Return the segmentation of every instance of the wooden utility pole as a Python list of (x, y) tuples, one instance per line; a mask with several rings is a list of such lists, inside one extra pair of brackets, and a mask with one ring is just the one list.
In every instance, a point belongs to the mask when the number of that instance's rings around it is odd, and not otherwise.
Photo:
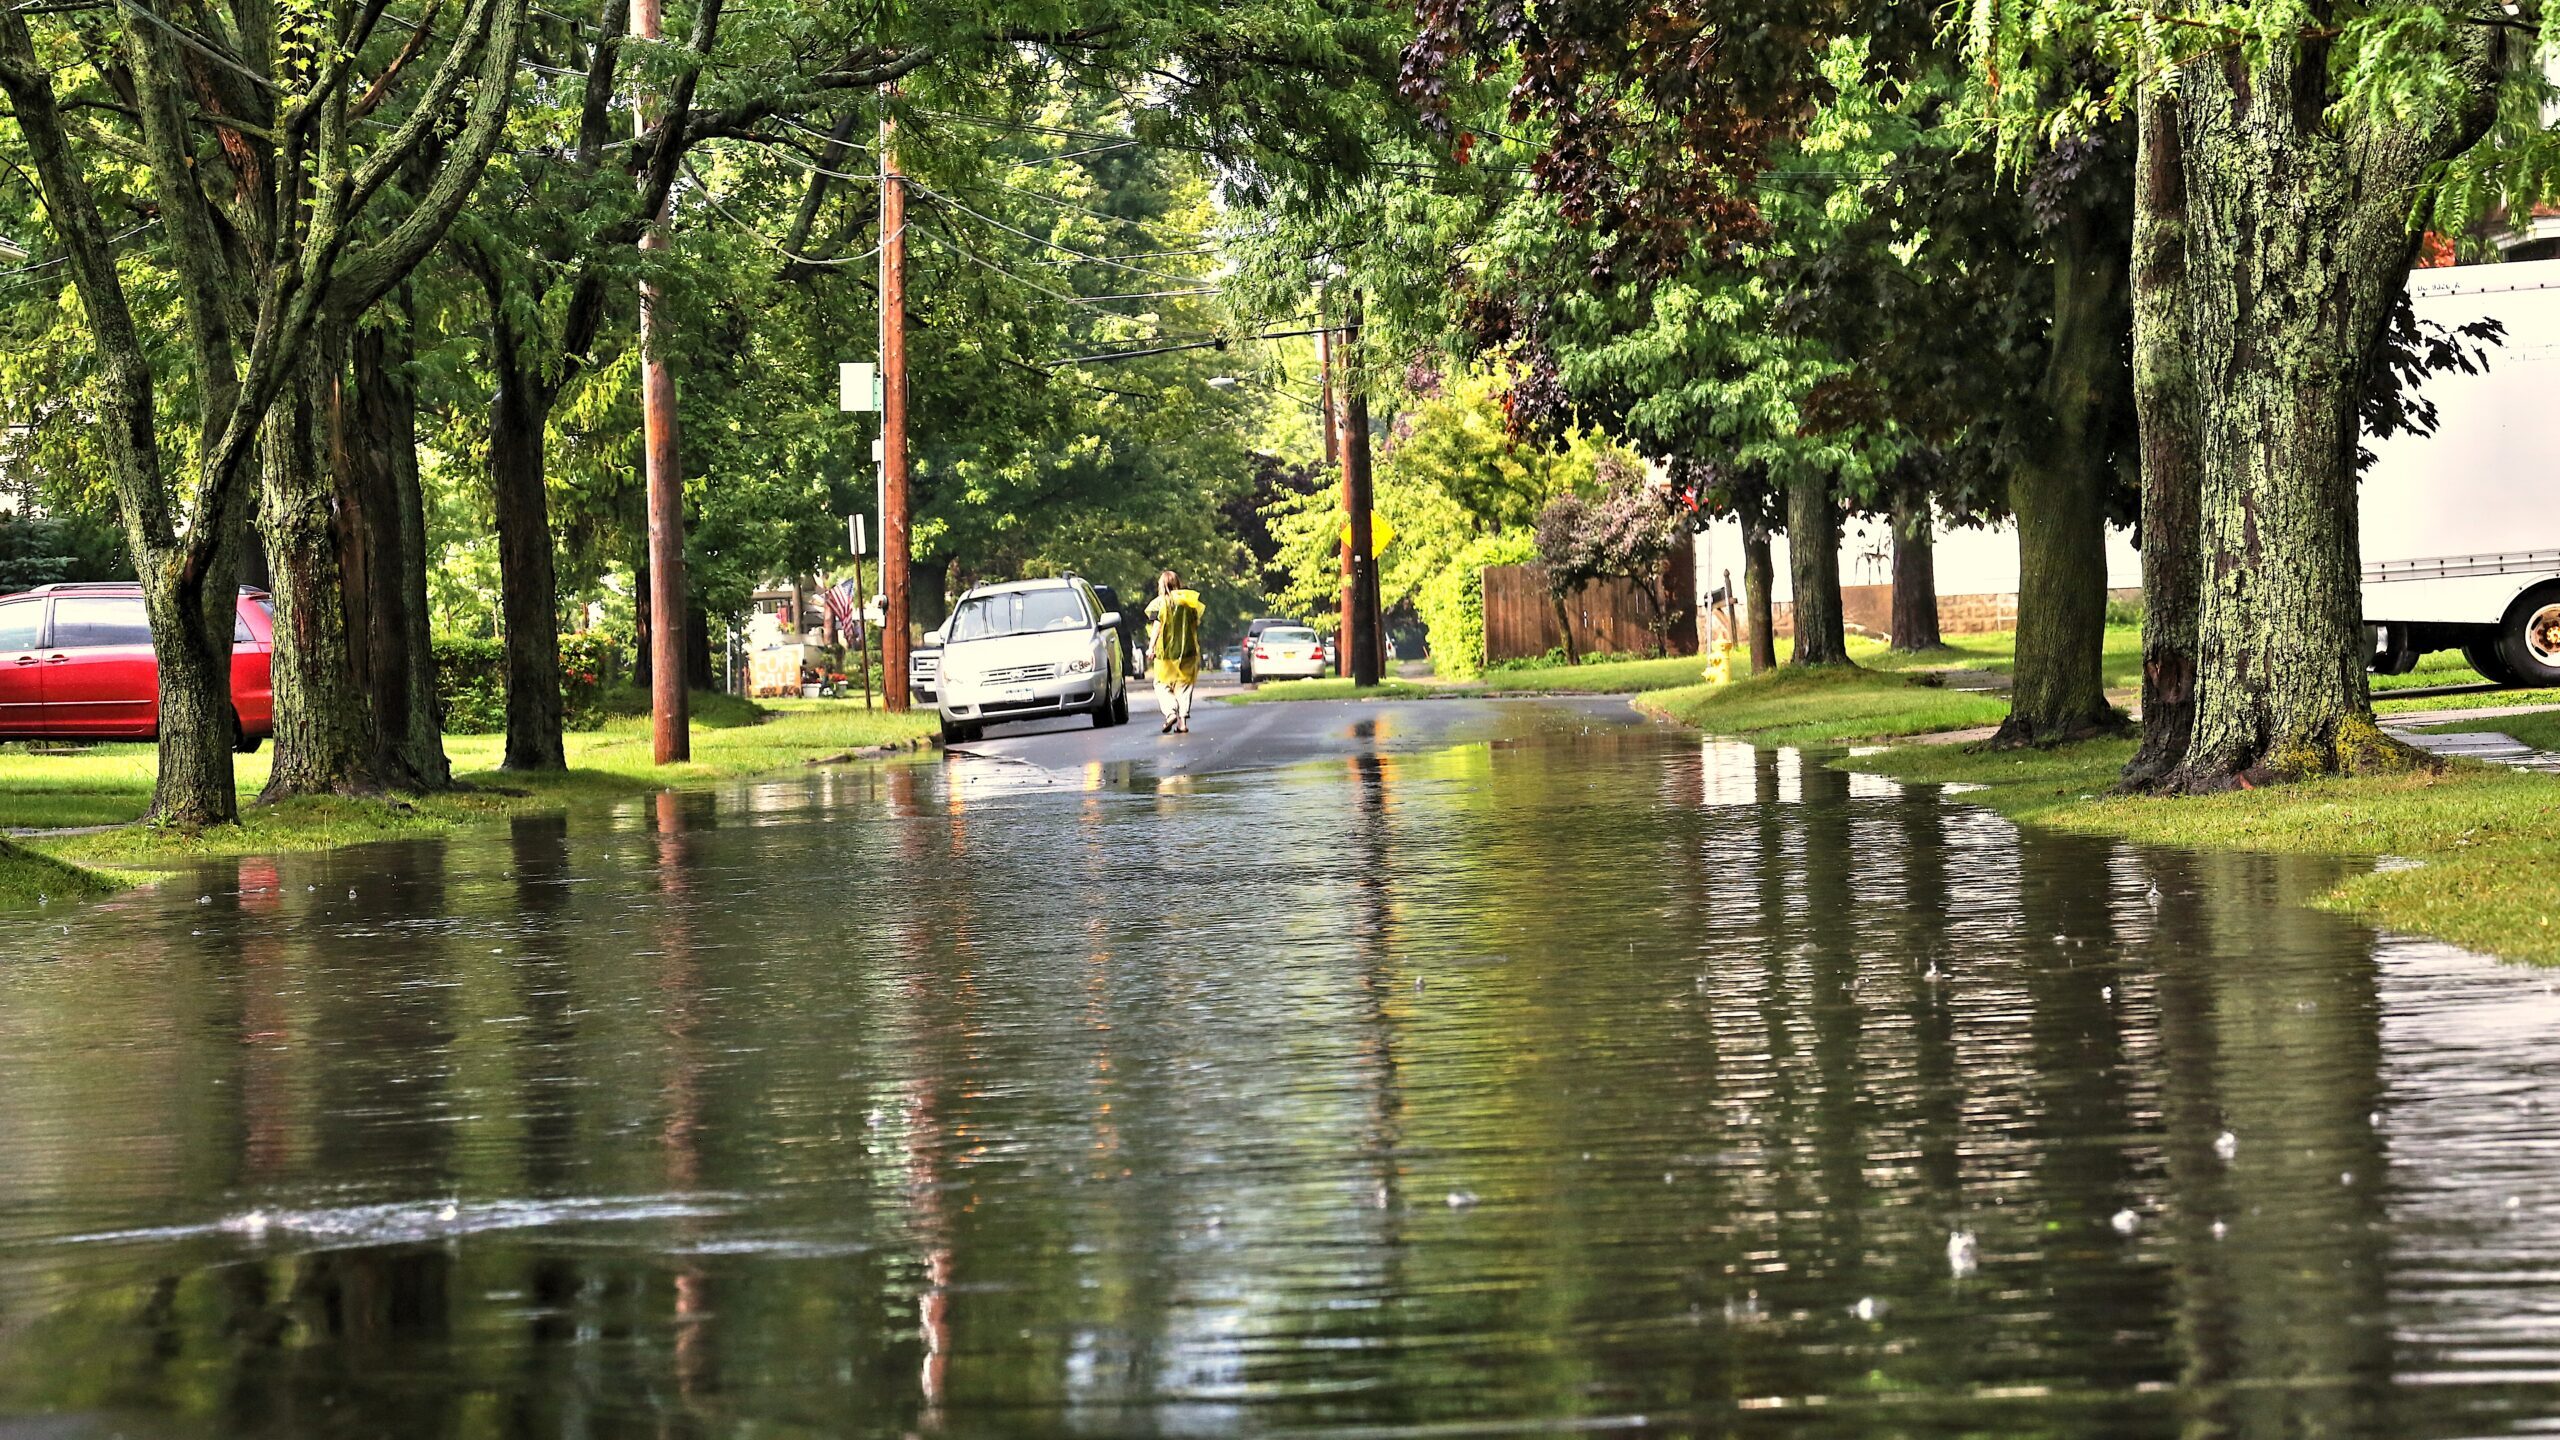
[(909, 542), (904, 285), (905, 258), (903, 181), (891, 148), (891, 122), (884, 114), (880, 133), (881, 172), (879, 358), (882, 379), (881, 550), (879, 578), (883, 602), (882, 657), (884, 705), (891, 712), (909, 710)]
[[(650, 631), (653, 753), (657, 764), (680, 763), (690, 758), (686, 647), (688, 637), (681, 474), (675, 385), (667, 362), (657, 287), (644, 281), (640, 298), (639, 329), (641, 343), (647, 538), (651, 621)], [(661, 36), (661, 0), (632, 0), (631, 19), (634, 35), (653, 42)], [(652, 221), (638, 244), (644, 252), (667, 249), (663, 210)], [(648, 101), (635, 96), (635, 134), (645, 135), (649, 127)]]
[[(1342, 496), (1348, 516), (1349, 486), (1347, 471), (1343, 471), (1331, 352), (1331, 331), (1321, 327), (1315, 337), (1319, 362), (1323, 449), (1326, 467), (1342, 476)], [(1346, 532), (1340, 546), (1340, 582), (1337, 669), (1340, 674), (1348, 674), (1348, 650), (1353, 610), (1353, 573), (1350, 538)]]
[(1379, 589), (1374, 557), (1371, 518), (1374, 504), (1369, 426), (1365, 394), (1358, 372), (1361, 311), (1355, 295), (1342, 328), (1347, 367), (1343, 380), (1343, 418), (1340, 437), (1344, 500), (1349, 522), (1349, 598), (1345, 608), (1341, 657), (1343, 668), (1359, 686), (1377, 686), (1382, 674), (1379, 640)]

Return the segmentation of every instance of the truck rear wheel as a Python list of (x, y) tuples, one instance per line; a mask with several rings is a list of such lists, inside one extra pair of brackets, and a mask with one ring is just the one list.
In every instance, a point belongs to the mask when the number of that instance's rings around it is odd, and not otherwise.
[(2509, 674), (2491, 677), (2505, 683), (2560, 687), (2560, 584), (2545, 584), (2525, 593), (2511, 608), (2495, 635), (2494, 650)]
[(2519, 678), (2508, 669), (2495, 632), (2484, 632), (2481, 637), (2464, 643), (2463, 652), (2470, 667), (2495, 684), (2512, 685), (2520, 683)]

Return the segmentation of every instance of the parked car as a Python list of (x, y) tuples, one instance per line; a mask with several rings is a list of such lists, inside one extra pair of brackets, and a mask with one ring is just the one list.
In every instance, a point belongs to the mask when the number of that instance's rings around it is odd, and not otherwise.
[(910, 648), (908, 664), (910, 703), (928, 705), (937, 704), (941, 646), (929, 639)]
[[(0, 598), (0, 739), (66, 738), (155, 741), (160, 726), (157, 666), (141, 588), (137, 582), (58, 583)], [(235, 746), (245, 754), (273, 732), (272, 613), (266, 593), (243, 586), (237, 601), (232, 662), (232, 703), (241, 723)]]
[(1239, 673), (1243, 664), (1244, 650), (1241, 645), (1232, 645), (1225, 648), (1220, 654), (1219, 668), (1228, 673)]
[(1128, 717), (1127, 674), (1118, 612), (1106, 609), (1094, 587), (1076, 576), (979, 586), (963, 596), (946, 625), (928, 637), (941, 647), (936, 703), (946, 744), (976, 739), (986, 725), (1058, 715), (1091, 714), (1097, 728), (1125, 723)]
[(1283, 626), (1266, 629), (1248, 646), (1248, 656), (1257, 679), (1318, 678), (1326, 673), (1326, 660), (1322, 642), (1311, 628), (1300, 626)]
[(1253, 653), (1257, 638), (1264, 632), (1275, 627), (1298, 627), (1303, 622), (1285, 617), (1260, 617), (1249, 621), (1240, 649), (1238, 674), (1240, 683), (1248, 685), (1256, 683), (1256, 674)]

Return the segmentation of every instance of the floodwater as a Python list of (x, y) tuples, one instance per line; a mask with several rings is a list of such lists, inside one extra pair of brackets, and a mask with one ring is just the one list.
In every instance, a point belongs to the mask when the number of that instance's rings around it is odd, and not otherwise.
[(2545, 1433), (2560, 1425), (2560, 1001), (2546, 978), (2302, 908), (2336, 871), (2304, 861), (2163, 854), (2018, 832), (1954, 795), (1851, 777), (1813, 762), (1523, 705), (1466, 734), (1403, 741), (1387, 707), (1332, 760), (1172, 782), (1135, 766), (1060, 772), (974, 761), (844, 771), (517, 826), (487, 839), (226, 864), (148, 893), (0, 921), (0, 1437), (1495, 1435), (1615, 1430), (1706, 1436), (2440, 1437)]

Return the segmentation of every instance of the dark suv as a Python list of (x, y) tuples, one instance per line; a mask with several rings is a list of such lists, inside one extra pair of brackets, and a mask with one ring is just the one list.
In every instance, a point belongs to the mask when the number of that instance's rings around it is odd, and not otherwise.
[[(140, 584), (133, 582), (53, 584), (0, 598), (0, 740), (50, 738), (153, 741), (158, 735), (157, 667)], [(232, 701), (241, 723), (238, 747), (247, 752), (273, 731), (273, 698), (271, 682), (272, 617), (266, 593), (244, 587), (238, 597), (232, 661)]]

